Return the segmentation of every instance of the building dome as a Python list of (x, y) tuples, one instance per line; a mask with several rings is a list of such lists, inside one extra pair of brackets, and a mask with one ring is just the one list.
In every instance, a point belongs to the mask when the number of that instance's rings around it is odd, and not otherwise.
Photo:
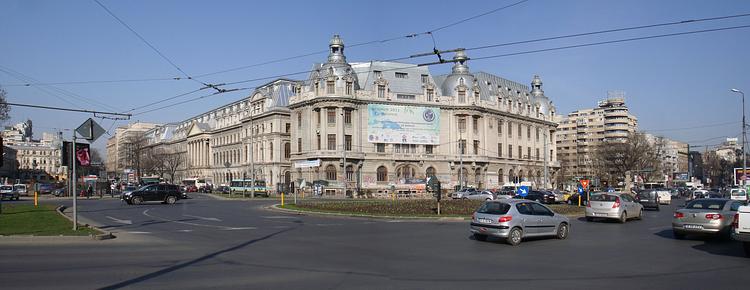
[(469, 58), (463, 50), (458, 50), (455, 54), (453, 58), (455, 62), (452, 68), (452, 72), (446, 78), (442, 83), (441, 90), (443, 95), (456, 97), (459, 88), (462, 88), (466, 90), (466, 95), (470, 97), (473, 93), (473, 85), (475, 81), (474, 76), (470, 73), (469, 68), (466, 64)]
[(534, 75), (531, 84), (532, 89), (530, 99), (531, 103), (538, 107), (540, 112), (544, 115), (550, 115), (550, 111), (554, 111), (554, 107), (549, 99), (544, 95), (544, 91), (542, 89), (542, 85), (543, 83), (541, 79), (538, 75)]
[(311, 73), (310, 82), (311, 84), (317, 81), (323, 83), (328, 80), (334, 80), (336, 87), (344, 87), (346, 82), (352, 82), (354, 90), (359, 89), (359, 86), (356, 73), (346, 59), (344, 52), (345, 44), (338, 34), (332, 36), (332, 38), (329, 43), (329, 55), (327, 59), (327, 62), (316, 66), (315, 70)]

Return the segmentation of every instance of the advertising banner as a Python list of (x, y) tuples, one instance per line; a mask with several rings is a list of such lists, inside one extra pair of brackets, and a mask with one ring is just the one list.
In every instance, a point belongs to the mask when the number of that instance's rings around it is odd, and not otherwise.
[(296, 161), (294, 164), (295, 169), (296, 168), (304, 168), (319, 167), (320, 165), (321, 160), (319, 159), (317, 159), (315, 160)]
[(745, 178), (747, 179), (746, 184), (750, 184), (750, 168), (746, 169), (748, 170), (743, 175), (743, 168), (734, 168), (734, 185), (737, 186), (741, 184), (744, 177)]
[(384, 105), (378, 104), (370, 104), (368, 107), (368, 124), (367, 133), (369, 142), (374, 143), (418, 144), (436, 145), (439, 144), (440, 115), (440, 108), (409, 106)]

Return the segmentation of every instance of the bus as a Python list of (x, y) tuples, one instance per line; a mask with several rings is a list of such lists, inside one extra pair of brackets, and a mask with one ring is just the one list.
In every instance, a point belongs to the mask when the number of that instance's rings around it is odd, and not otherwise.
[(182, 180), (182, 185), (186, 187), (187, 188), (191, 187), (195, 187), (195, 190), (199, 190), (202, 189), (207, 186), (207, 183), (205, 179), (201, 178), (186, 178)]
[[(244, 192), (249, 193), (253, 191), (253, 186), (251, 186), (252, 182), (252, 179), (232, 179), (230, 185), (230, 189), (234, 192)], [(268, 195), (268, 189), (264, 180), (255, 180), (255, 184), (254, 188), (255, 190), (255, 194), (264, 195)]]
[(157, 184), (163, 181), (163, 179), (158, 176), (144, 176), (146, 177), (141, 177), (141, 185), (144, 185)]

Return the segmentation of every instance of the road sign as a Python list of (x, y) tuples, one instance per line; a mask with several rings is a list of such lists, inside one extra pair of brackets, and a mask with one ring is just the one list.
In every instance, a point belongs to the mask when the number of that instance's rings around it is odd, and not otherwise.
[(81, 137), (81, 138), (86, 140), (93, 141), (97, 139), (106, 132), (100, 125), (93, 120), (94, 119), (89, 118), (75, 130)]
[(610, 193), (614, 193), (615, 191), (615, 189), (611, 187), (610, 187), (606, 190)]
[(580, 179), (581, 186), (582, 184), (583, 189), (587, 189), (588, 186), (590, 181), (587, 179), (582, 179), (581, 181)]
[(583, 194), (584, 193), (584, 189), (583, 186), (579, 185), (577, 188), (577, 190), (579, 194)]
[(522, 196), (520, 197), (525, 197), (527, 196), (529, 191), (529, 187), (527, 186), (520, 186), (517, 191), (517, 195)]

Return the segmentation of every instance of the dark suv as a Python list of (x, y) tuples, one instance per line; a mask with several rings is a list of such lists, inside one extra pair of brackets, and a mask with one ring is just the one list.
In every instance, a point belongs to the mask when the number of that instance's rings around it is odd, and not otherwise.
[(173, 204), (180, 198), (181, 194), (179, 186), (170, 184), (153, 184), (144, 186), (132, 191), (123, 192), (121, 199), (130, 204), (138, 204), (149, 201), (159, 201), (168, 204)]
[(643, 190), (638, 192), (635, 198), (644, 208), (654, 209), (658, 211), (660, 210), (659, 203), (659, 198), (658, 194), (656, 190), (652, 190)]

